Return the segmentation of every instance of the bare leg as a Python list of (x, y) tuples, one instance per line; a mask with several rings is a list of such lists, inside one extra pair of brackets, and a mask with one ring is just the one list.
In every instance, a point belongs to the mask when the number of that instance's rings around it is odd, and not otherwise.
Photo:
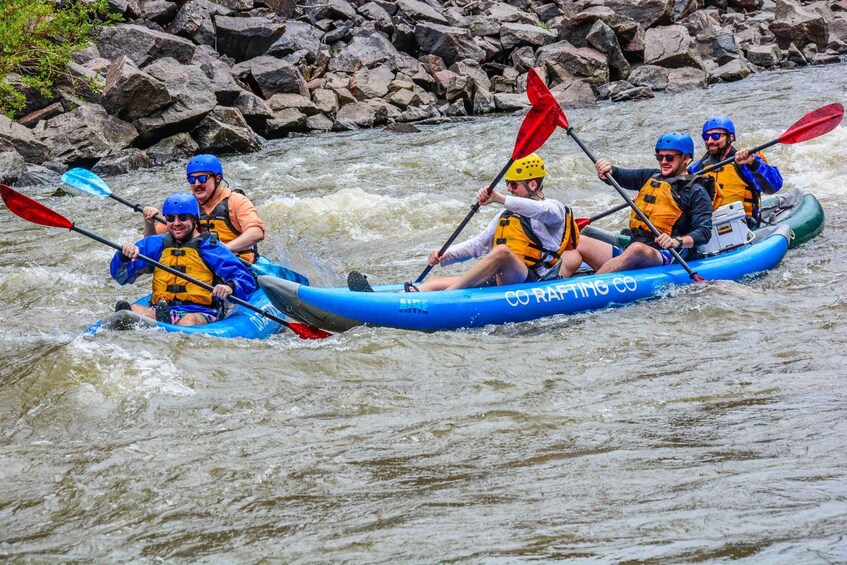
[(420, 284), (416, 285), (420, 292), (432, 291), (445, 290), (454, 282), (460, 278), (457, 276), (443, 276), (441, 277), (433, 277)]
[(204, 325), (208, 323), (205, 317), (199, 314), (195, 313), (188, 313), (179, 319), (176, 325), (185, 326), (191, 326)]
[[(577, 249), (583, 260), (596, 272), (606, 263), (612, 259), (613, 249), (612, 245), (600, 240), (581, 235)], [(560, 268), (560, 276), (564, 275)]]
[(559, 276), (563, 278), (569, 278), (579, 269), (584, 259), (578, 250), (570, 250), (563, 253), (560, 260), (559, 272)]
[(644, 268), (662, 265), (663, 262), (661, 254), (655, 249), (643, 243), (631, 243), (620, 256), (611, 259), (602, 266), (597, 272), (597, 274)]
[(156, 316), (155, 309), (135, 304), (131, 304), (131, 310), (134, 312), (155, 320)]
[(520, 283), (526, 280), (528, 273), (528, 267), (505, 245), (497, 245), (485, 256), (464, 274), (448, 286), (447, 290), (476, 287), (480, 286), (492, 278), (496, 278), (497, 286)]

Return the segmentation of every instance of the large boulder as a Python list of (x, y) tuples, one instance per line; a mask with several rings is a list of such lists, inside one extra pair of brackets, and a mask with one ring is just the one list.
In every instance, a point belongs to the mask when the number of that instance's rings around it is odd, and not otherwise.
[(768, 45), (754, 45), (749, 47), (746, 52), (746, 57), (749, 62), (755, 65), (766, 68), (770, 68), (778, 65), (782, 58), (782, 51), (775, 43)]
[(91, 165), (98, 160), (112, 152), (130, 147), (138, 137), (138, 131), (132, 125), (106, 113), (101, 106), (84, 103), (74, 110), (38, 124), (34, 130), (35, 135), (50, 148), (50, 159), (69, 164)]
[(217, 16), (215, 20), (217, 37), (217, 51), (234, 59), (239, 62), (254, 58), (265, 53), (282, 35), (285, 29), (284, 25), (262, 17), (237, 17)]
[(509, 50), (520, 45), (542, 46), (556, 41), (558, 37), (557, 33), (540, 27), (535, 25), (516, 23), (503, 23), (500, 27), (500, 39), (503, 50)]
[(98, 38), (98, 48), (101, 55), (107, 59), (114, 60), (123, 55), (132, 60), (139, 68), (162, 57), (170, 57), (183, 64), (188, 64), (193, 57), (196, 47), (191, 41), (169, 34), (149, 29), (140, 25), (128, 24), (118, 24), (118, 25), (99, 28)]
[(370, 68), (383, 63), (393, 58), (399, 57), (400, 53), (384, 33), (377, 31), (368, 35), (356, 35), (347, 46), (336, 53), (330, 59), (328, 66), (329, 71), (351, 73), (362, 67)]
[(250, 128), (239, 110), (231, 107), (216, 106), (213, 111), (207, 114), (191, 133), (192, 138), (196, 141), (201, 151), (214, 153), (240, 152), (238, 153), (257, 151), (261, 148), (261, 143), (258, 137)]
[(406, 15), (412, 20), (416, 22), (426, 21), (447, 26), (450, 23), (444, 15), (433, 7), (426, 3), (418, 0), (396, 0), (395, 4), (399, 11)]
[(417, 25), (415, 29), (415, 38), (421, 50), (426, 53), (438, 55), (449, 65), (464, 59), (471, 59), (478, 62), (484, 61), (485, 53), (474, 41), (468, 29), (454, 27), (424, 22)]
[(139, 135), (143, 143), (154, 142), (164, 137), (180, 132), (191, 131), (217, 104), (217, 99), (208, 79), (199, 67), (188, 65), (182, 65), (170, 58), (163, 58), (145, 68), (146, 72), (166, 85), (169, 94), (174, 101), (170, 104), (133, 121), (133, 125), (138, 129)]
[(16, 181), (26, 170), (26, 164), (24, 158), (8, 144), (0, 142), (0, 183), (10, 184)]
[(199, 152), (199, 146), (188, 133), (183, 132), (163, 139), (147, 149), (146, 152), (151, 161), (151, 165), (158, 166), (174, 161), (181, 161)]
[(101, 104), (106, 111), (123, 120), (131, 122), (136, 119), (150, 114), (176, 101), (168, 91), (167, 86), (161, 81), (147, 73), (142, 71), (126, 56), (119, 56), (109, 68), (106, 77), (106, 84), (103, 90)]
[(614, 80), (626, 79), (630, 72), (630, 66), (623, 53), (618, 42), (615, 32), (606, 24), (601, 19), (594, 22), (586, 38), (587, 41), (590, 46), (607, 55), (607, 59), (610, 67), (610, 77)]
[(291, 64), (274, 57), (266, 56), (261, 56), (235, 65), (232, 69), (233, 74), (251, 85), (254, 91), (266, 99), (277, 93), (296, 93), (309, 97), (305, 79), (299, 69)]
[(592, 48), (577, 48), (565, 41), (561, 41), (540, 48), (537, 52), (535, 66), (540, 67), (546, 65), (554, 72), (559, 75), (563, 73), (555, 71), (555, 67), (559, 67), (574, 77), (583, 79), (590, 84), (598, 86), (609, 81), (609, 68), (607, 57), (602, 53)]
[(801, 49), (807, 45), (814, 44), (820, 49), (825, 49), (828, 42), (828, 28), (826, 19), (816, 11), (807, 8), (792, 0), (776, 0), (775, 21), (770, 24), (769, 29), (774, 35), (780, 48), (785, 49), (792, 43)]
[(295, 20), (288, 20), (285, 24), (283, 33), (270, 47), (265, 54), (272, 56), (281, 58), (301, 50), (305, 50), (308, 53), (307, 58), (308, 63), (314, 62), (317, 58), (321, 48), (320, 36), (324, 34), (308, 23)]
[(204, 45), (198, 48), (192, 60), (192, 65), (199, 67), (206, 76), (219, 104), (230, 105), (239, 97), (244, 90), (240, 84), (233, 77), (227, 58), (222, 57), (210, 47)]
[(604, 5), (612, 10), (617, 14), (629, 17), (639, 23), (646, 29), (650, 28), (657, 25), (666, 25), (672, 23), (674, 16), (674, 0), (605, 0)]
[(27, 162), (36, 163), (40, 163), (46, 160), (50, 151), (49, 146), (40, 140), (33, 131), (0, 114), (0, 146), (8, 146), (12, 148), (24, 158)]
[(648, 29), (646, 33), (644, 57), (645, 64), (657, 65), (671, 68), (693, 66), (703, 69), (703, 62), (695, 43), (689, 34), (687, 28), (681, 25), (671, 25)]
[(216, 35), (214, 17), (218, 15), (225, 16), (230, 15), (230, 10), (209, 0), (187, 0), (181, 7), (173, 21), (167, 26), (166, 31), (172, 34), (187, 38), (198, 45), (202, 44), (214, 47), (216, 43)]

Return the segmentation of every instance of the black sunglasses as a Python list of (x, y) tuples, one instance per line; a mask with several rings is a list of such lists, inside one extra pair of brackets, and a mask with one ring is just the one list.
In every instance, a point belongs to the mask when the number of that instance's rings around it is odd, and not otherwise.
[(194, 216), (192, 214), (184, 213), (180, 213), (175, 215), (173, 214), (169, 214), (165, 215), (166, 222), (173, 223), (177, 219), (183, 223)]
[(704, 141), (708, 141), (709, 139), (714, 140), (718, 140), (722, 136), (726, 135), (726, 133), (718, 132), (715, 132), (711, 133), (705, 133), (701, 136)]
[(516, 189), (519, 185), (523, 184), (526, 185), (525, 181), (507, 181), (506, 183), (507, 187), (514, 189)]
[(189, 184), (193, 184), (198, 181), (202, 184), (206, 182), (209, 178), (215, 176), (208, 174), (200, 174), (198, 175), (188, 175), (187, 180)]
[(677, 156), (678, 155), (656, 154), (656, 160), (661, 163), (663, 161), (672, 162)]

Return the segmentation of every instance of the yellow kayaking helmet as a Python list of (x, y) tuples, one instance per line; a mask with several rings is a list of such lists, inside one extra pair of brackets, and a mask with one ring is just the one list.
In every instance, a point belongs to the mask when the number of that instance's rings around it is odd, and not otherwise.
[(532, 153), (527, 156), (513, 162), (513, 163), (506, 173), (504, 177), (506, 181), (524, 181), (532, 179), (537, 179), (546, 177), (546, 172), (543, 161), (536, 153)]

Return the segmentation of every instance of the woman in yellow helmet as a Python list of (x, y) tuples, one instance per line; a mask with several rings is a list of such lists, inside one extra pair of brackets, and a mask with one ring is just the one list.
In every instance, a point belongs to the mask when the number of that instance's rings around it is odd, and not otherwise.
[(477, 196), (480, 206), (498, 203), (506, 208), (496, 216), (482, 233), (462, 243), (449, 247), (443, 255), (439, 255), (437, 248), (429, 252), (429, 265), (446, 265), (472, 258), (484, 257), (462, 276), (434, 277), (416, 287), (407, 283), (407, 290), (432, 291), (496, 285), (504, 285), (535, 281), (552, 275), (571, 276), (581, 265), (582, 259), (576, 249), (579, 239), (579, 233), (570, 210), (559, 201), (543, 198), (543, 181), (547, 174), (542, 159), (534, 153), (514, 162), (505, 175), (509, 195), (484, 187)]

